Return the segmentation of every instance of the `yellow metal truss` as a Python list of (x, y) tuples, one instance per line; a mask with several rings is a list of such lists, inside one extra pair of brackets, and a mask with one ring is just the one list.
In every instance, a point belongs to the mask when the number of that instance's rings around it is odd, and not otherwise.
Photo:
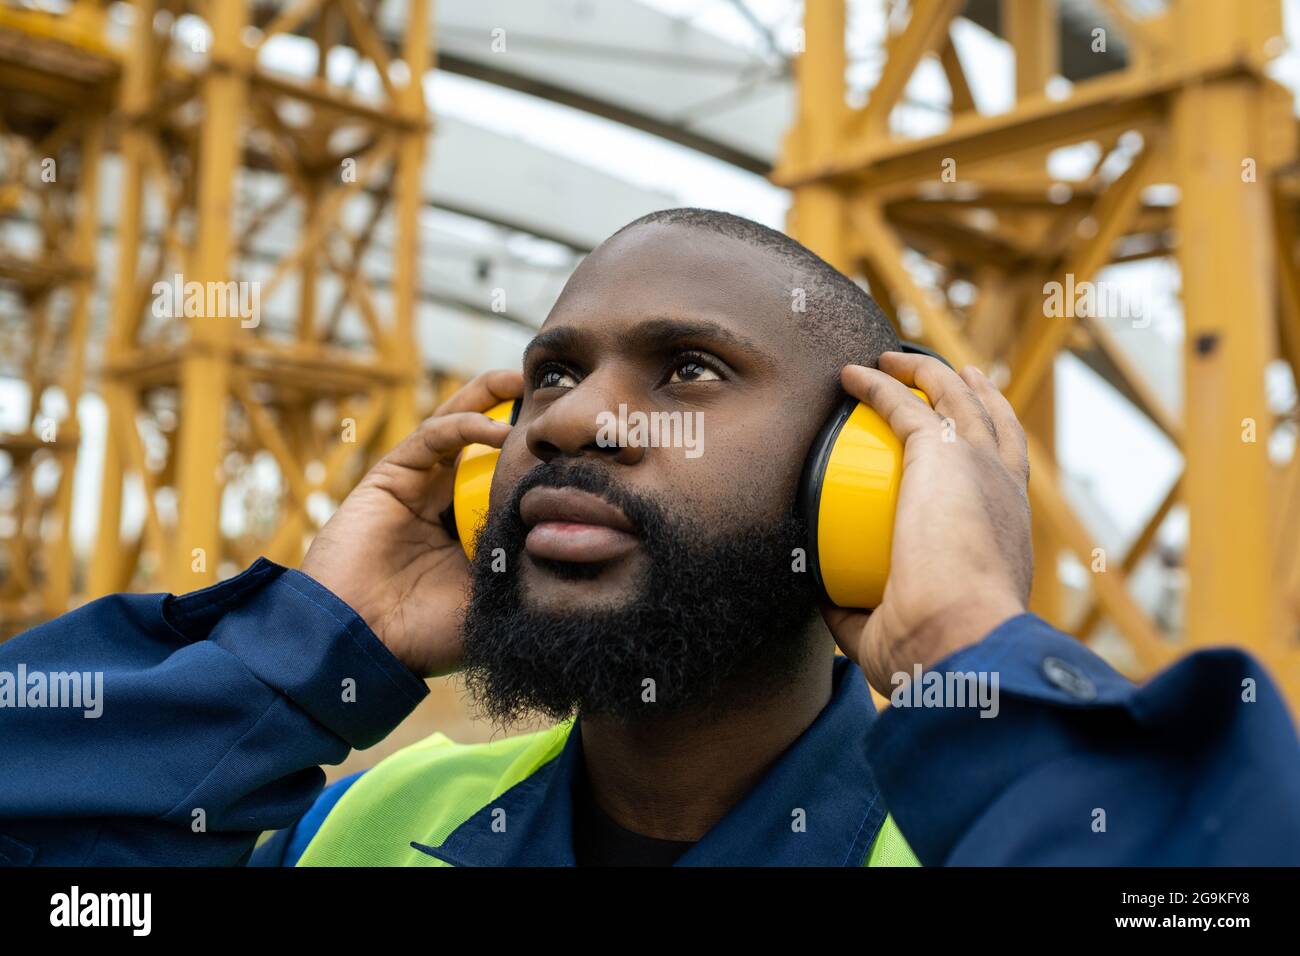
[[(1139, 17), (1121, 0), (1099, 2), (1099, 29), (1119, 29), (1129, 49), (1128, 66), (1077, 83), (1063, 95), (1048, 95), (1058, 28), (1055, 0), (1002, 0), (1001, 31), (1015, 52), (1017, 105), (1002, 115), (979, 114), (949, 30), (963, 0), (911, 0), (904, 25), (887, 38), (883, 71), (862, 108), (850, 108), (845, 97), (845, 0), (805, 3), (806, 50), (798, 60), (799, 111), (772, 179), (794, 190), (791, 231), (839, 268), (862, 276), (889, 313), (953, 361), (999, 372), (1030, 437), (1036, 564), (1033, 608), (1086, 641), (1108, 619), (1128, 645), (1115, 661), (1138, 677), (1190, 649), (1227, 644), (1246, 646), (1264, 660), (1300, 711), (1300, 453), (1281, 467), (1270, 462), (1268, 437), (1279, 424), (1265, 393), (1265, 367), (1279, 358), (1300, 378), (1300, 272), (1296, 261), (1297, 139), (1291, 92), (1265, 75), (1266, 64), (1283, 49), (1279, 1), (1172, 0), (1159, 16)], [(1055, 357), (1066, 349), (1085, 356), (1127, 400), (1180, 448), (1185, 467), (1123, 557), (1099, 563), (1093, 537), (1065, 498), (1056, 466), (1052, 374)], [(1180, 267), (1185, 325), (1182, 415), (1168, 408), (1096, 315), (1048, 318), (1044, 309), (1046, 282), (1091, 280), (1107, 264), (1171, 255)], [(1189, 515), (1185, 627), (1163, 628), (1137, 604), (1126, 581), (1176, 504)], [(909, 139), (892, 130), (889, 119), (914, 71), (925, 57), (937, 57), (952, 90), (952, 123), (937, 135)], [(1101, 159), (1083, 182), (1054, 183), (1046, 168), (1051, 151), (1082, 142), (1099, 143)], [(1064, 550), (1091, 571), (1088, 601), (1072, 612), (1063, 604), (1055, 557)], [(1142, 145), (1118, 177), (1104, 170), (1102, 161), (1137, 136)], [(1147, 203), (1149, 185), (1175, 184), (1179, 200), (1172, 206)], [(907, 262), (916, 253), (939, 280), (920, 282)], [(973, 301), (948, 294), (957, 279), (976, 287)]]
[[(421, 171), (429, 126), (421, 82), (431, 64), (429, 2), (410, 0), (404, 5), (411, 24), (400, 51), (389, 51), (374, 27), (374, 11), (357, 0), (311, 0), (272, 6), (236, 0), (193, 2), (136, 0), (117, 113), (123, 177), (113, 298), (101, 380), (110, 419), (98, 538), (90, 570), (89, 596), (135, 587), (160, 586), (178, 593), (205, 585), (261, 554), (294, 565), (322, 513), (313, 499), (339, 500), (374, 456), (414, 427), (421, 375), (413, 325)], [(175, 300), (159, 312), (158, 281), (205, 293), (255, 281), (261, 303), (290, 288), (292, 328), (272, 333), (262, 324)], [(391, 307), (381, 310), (360, 263), (386, 210), (395, 226)], [(292, 32), (312, 44), (318, 68), (306, 79), (267, 69), (262, 55), (268, 40)], [(276, 216), (297, 209), (300, 223), (293, 248), (268, 262), (260, 238)], [(357, 51), (360, 61), (353, 74), (377, 78), (373, 91), (339, 83), (326, 68), (331, 50), (342, 45)], [(123, 490), (130, 475), (144, 491), (146, 509), (139, 535), (123, 534)], [(256, 173), (278, 175), (279, 194), (242, 210), (241, 180)], [(269, 502), (246, 477), (258, 462), (272, 462), (283, 491)], [(223, 527), (223, 500), (243, 494), (243, 527)], [(342, 341), (339, 332), (344, 310), (358, 318), (368, 341)], [(190, 37), (204, 37), (207, 48), (190, 57), (176, 26), (187, 13)]]
[(30, 398), (22, 430), (0, 434), (0, 620), (0, 640), (65, 609), (74, 584), (71, 538), (73, 477), (80, 438), (76, 411), (83, 387), (98, 220), (98, 171), (105, 141), (105, 123), (118, 65), (103, 47), (103, 7), (97, 0), (78, 0), (57, 16), (32, 10), (0, 8), (0, 368), (0, 373), (23, 382)]

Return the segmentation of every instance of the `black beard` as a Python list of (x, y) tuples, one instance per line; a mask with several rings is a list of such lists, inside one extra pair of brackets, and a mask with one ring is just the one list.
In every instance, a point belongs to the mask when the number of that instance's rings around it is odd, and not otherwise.
[[(521, 479), (508, 505), (491, 510), (471, 565), (471, 594), (462, 628), (465, 651), (464, 672), (467, 689), (486, 715), (505, 726), (538, 712), (557, 721), (576, 714), (610, 716), (630, 724), (693, 712), (709, 715), (760, 699), (790, 679), (813, 647), (817, 595), (809, 572), (793, 570), (794, 549), (806, 547), (806, 525), (793, 510), (771, 526), (739, 529), (711, 538), (685, 522), (671, 520), (656, 503), (616, 487), (606, 470), (590, 463), (542, 463)], [(633, 599), (617, 608), (555, 614), (532, 609), (524, 602), (518, 571), (527, 530), (518, 513), (523, 493), (537, 486), (566, 486), (596, 493), (622, 508), (640, 537), (649, 569)], [(570, 578), (591, 578), (600, 566), (547, 563), (547, 568)], [(505, 570), (493, 571), (493, 553), (505, 556)]]

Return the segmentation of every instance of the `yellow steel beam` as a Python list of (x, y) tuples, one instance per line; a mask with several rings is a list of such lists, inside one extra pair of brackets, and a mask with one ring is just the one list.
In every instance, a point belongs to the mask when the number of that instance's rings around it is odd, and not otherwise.
[[(353, 302), (374, 343), (385, 356), (396, 357), (393, 341), (403, 341), (394, 337), (381, 321), (379, 311), (370, 294), (368, 281), (362, 270), (360, 258), (356, 251), (360, 244), (354, 242), (352, 254), (346, 258), (336, 255), (333, 248), (328, 249), (330, 263), (336, 273), (342, 280), (342, 300)], [(340, 227), (339, 232), (345, 231)]]
[(1015, 72), (1015, 88), (1018, 101), (1043, 92), (1047, 82), (1058, 70), (1059, 27), (1056, 0), (1001, 0), (1001, 20), (1005, 37), (1014, 52)]
[[(358, 51), (370, 60), (390, 101), (409, 104), (406, 93), (413, 83), (418, 91), (424, 73), (416, 71), (400, 96), (393, 84), (391, 76), (391, 66), (385, 46), (378, 36), (373, 25), (366, 17), (355, 0), (336, 0), (336, 8), (341, 11), (350, 31), (354, 44)], [(426, 32), (422, 29), (410, 29), (405, 34), (405, 47), (409, 51), (413, 42), (421, 46), (425, 44)], [(428, 23), (417, 19), (414, 23)], [(416, 6), (420, 0), (412, 0)], [(420, 112), (415, 118), (418, 123)]]
[(1097, 0), (1106, 14), (1119, 25), (1127, 40), (1131, 59), (1143, 68), (1150, 60), (1161, 58), (1166, 53), (1167, 41), (1165, 34), (1167, 24), (1164, 17), (1159, 16), (1140, 19), (1134, 16), (1127, 6), (1125, 0)]
[(975, 109), (976, 105), (968, 79), (954, 42), (950, 33), (940, 48), (939, 58), (951, 91), (951, 109), (954, 114), (964, 113)]
[[(1270, 418), (1264, 387), (1264, 367), (1277, 353), (1274, 320), (1274, 260), (1269, 188), (1265, 184), (1244, 181), (1241, 161), (1257, 152), (1261, 136), (1252, 123), (1254, 102), (1262, 95), (1261, 83), (1249, 75), (1233, 75), (1189, 86), (1175, 94), (1172, 115), (1174, 167), (1182, 196), (1176, 214), (1186, 332), (1184, 357), (1186, 497), (1190, 513), (1188, 556), (1187, 642), (1193, 647), (1232, 641), (1248, 645), (1273, 662), (1291, 642), (1282, 629), (1280, 602), (1268, 549), (1273, 518), (1267, 449)], [(1173, 9), (1178, 47), (1192, 61), (1218, 61), (1262, 43), (1254, 11), (1209, 0), (1183, 0)], [(1300, 691), (1300, 674), (1277, 674), (1293, 693)]]
[[(798, 84), (799, 118), (786, 140), (786, 150), (809, 164), (827, 162), (834, 156), (842, 141), (848, 116), (845, 88), (846, 53), (844, 43), (846, 24), (845, 0), (826, 0), (805, 7), (805, 49), (797, 57), (795, 68)], [(841, 192), (828, 184), (812, 183), (794, 192), (786, 230), (839, 269), (847, 268), (850, 260), (846, 240), (845, 204)]]
[(293, 0), (282, 8), (278, 14), (264, 27), (254, 51), (259, 51), (266, 42), (276, 36), (294, 30), (320, 11), (323, 0)]
[[(1127, 576), (1122, 568), (1113, 568), (1108, 565), (1106, 571), (1093, 573), (1090, 580), (1095, 597), (1145, 667), (1151, 670), (1161, 667), (1174, 657), (1174, 648), (1162, 636), (1128, 591), (1126, 584)], [(1034, 512), (1048, 521), (1057, 537), (1085, 567), (1091, 568), (1094, 560), (1092, 536), (1076, 516), (1063, 495), (1055, 462), (1031, 432), (1028, 438), (1031, 475), (1029, 494)]]
[[(90, 297), (94, 279), (100, 158), (105, 144), (103, 102), (117, 83), (118, 66), (103, 45), (103, 11), (88, 0), (76, 0), (56, 10), (0, 8), (0, 148), (4, 154), (0, 211), (18, 227), (0, 234), (0, 282), (10, 294), (11, 316), (25, 326), (23, 355), (11, 356), (28, 397), (28, 414), (21, 433), (0, 433), (0, 450), (9, 456), (8, 479), (13, 494), (0, 504), (13, 533), (0, 537), (0, 639), (68, 609), (75, 576), (72, 542), (73, 492), (80, 432), (78, 420), (90, 323)], [(58, 387), (68, 412), (58, 421), (47, 421), (49, 392)], [(52, 464), (53, 484), (36, 480)]]
[[(429, 133), (422, 84), (430, 63), (429, 0), (407, 4), (414, 27), (404, 35), (400, 65), (382, 44), (358, 0), (296, 3), (271, 22), (262, 38), (315, 21), (306, 31), (322, 64), (335, 44), (349, 42), (381, 74), (379, 102), (330, 81), (323, 70), (307, 80), (266, 72), (245, 39), (250, 2), (168, 6), (205, 18), (213, 47), (206, 64), (194, 75), (167, 61), (173, 23), (157, 16), (157, 0), (141, 0), (123, 90), (124, 226), (104, 387), (118, 419), (129, 406), (148, 416), (156, 396), (176, 395), (181, 417), (162, 470), (143, 477), (149, 498), (161, 487), (174, 489), (178, 505), (175, 529), (150, 510), (148, 554), (161, 537), (175, 550), (161, 559), (161, 581), (177, 592), (204, 584), (260, 547), (279, 560), (296, 563), (309, 525), (308, 498), (323, 489), (337, 500), (353, 464), (371, 454), (383, 429), (401, 436), (416, 425), (414, 394), (420, 371), (414, 340), (415, 272), (423, 140)], [(306, 223), (295, 247), (272, 264), (258, 291), (265, 303), (289, 274), (298, 278), (295, 340), (283, 341), (241, 327), (238, 317), (168, 317), (160, 342), (142, 321), (158, 274), (206, 284), (230, 281), (236, 258), (291, 201), (303, 205)], [(259, 449), (268, 449), (279, 464), (287, 487), (268, 541), (264, 527), (226, 541), (219, 518), (223, 482)], [(123, 473), (144, 468), (141, 453), (129, 443), (109, 450), (95, 580), (104, 590), (120, 588), (136, 547), (119, 536)], [(384, 206), (391, 208), (398, 235), (392, 307), (380, 310), (358, 265)], [(234, 184), (244, 164), (279, 173), (288, 187), (233, 234)], [(367, 352), (336, 341), (342, 302), (354, 307), (375, 348)], [(336, 415), (364, 399), (365, 416), (348, 440), (326, 445), (320, 437), (343, 430), (319, 419), (324, 407)], [(164, 222), (158, 233), (145, 236), (140, 222), (146, 186), (163, 198)], [(322, 322), (319, 286), (328, 272), (341, 283), (341, 305)], [(371, 202), (369, 224), (355, 234), (344, 216), (352, 199)], [(354, 156), (330, 156), (341, 129), (349, 131)], [(285, 101), (292, 99), (308, 121), (282, 119)], [(326, 458), (323, 480), (303, 468)], [(226, 416), (232, 395), (247, 414)], [(197, 160), (197, 169), (173, 162), (178, 153)], [(136, 580), (152, 587), (151, 567)]]
[[(1055, 0), (1002, 0), (1001, 9), (1004, 32), (1013, 50), (1015, 67), (1015, 91), (1018, 102), (1043, 94), (1050, 79), (1058, 70), (1058, 20)], [(1059, 576), (1060, 543), (1047, 516), (1038, 512), (1031, 523), (1035, 571), (1029, 609), (1054, 624), (1063, 626), (1064, 595)], [(1021, 411), (1023, 425), (1037, 440), (1044, 453), (1056, 459), (1056, 410), (1055, 377), (1050, 366), (1042, 370), (1040, 379)], [(1029, 157), (1028, 168), (1033, 172), (1035, 159), (1039, 169), (1045, 167), (1044, 157)], [(1034, 322), (1040, 311), (1027, 311), (1026, 322)], [(1030, 296), (1030, 302), (1038, 302), (1037, 297)]]
[(1136, 400), (1138, 409), (1177, 446), (1181, 446), (1185, 432), (1181, 421), (1167, 405), (1147, 377), (1143, 375), (1109, 326), (1097, 316), (1088, 315), (1080, 320), (1090, 340), (1104, 355), (1106, 359), (1119, 375), (1120, 382)]
[[(299, 300), (297, 305), (296, 328), (297, 339), (301, 342), (310, 342), (316, 338), (316, 315), (318, 308), (318, 294), (319, 266), (321, 251), (318, 247), (313, 247), (302, 256), (299, 262)], [(313, 179), (300, 184), (301, 193), (309, 208), (316, 208), (319, 198), (319, 179)]]
[[(149, 158), (149, 108), (155, 91), (160, 61), (153, 29), (158, 10), (157, 0), (139, 0), (135, 7), (120, 93), (118, 117), (121, 128), (118, 135), (122, 174), (119, 199), (114, 281), (108, 329), (104, 348), (107, 367), (123, 359), (131, 348), (140, 309), (137, 288), (143, 225), (143, 182)], [(96, 540), (88, 576), (87, 595), (91, 599), (121, 590), (130, 579), (135, 561), (121, 539), (122, 498), (127, 460), (114, 439), (105, 443)], [(122, 387), (109, 375), (99, 388), (108, 414), (106, 426), (111, 435), (135, 424), (121, 419), (122, 400), (112, 393)]]
[[(1300, 575), (1300, 549), (1295, 545), (1300, 538), (1300, 446), (1294, 448), (1290, 460), (1277, 476), (1277, 489), (1273, 499), (1278, 503), (1279, 510), (1271, 543), (1277, 579), (1283, 582), (1284, 591), (1288, 587), (1293, 578)], [(1300, 598), (1300, 592), (1292, 594), (1288, 592), (1283, 599)]]
[(920, 62), (927, 54), (939, 52), (945, 41), (952, 20), (964, 5), (964, 0), (913, 0), (908, 24), (901, 33), (888, 39), (886, 60), (880, 77), (871, 91), (866, 105), (851, 118), (852, 135), (874, 138), (887, 135), (889, 116)]
[[(1255, 264), (1267, 225), (1265, 209), (1255, 206), (1252, 190), (1212, 183), (1211, 158), (1193, 153), (1183, 164), (1184, 191), (1198, 194), (1184, 199), (1180, 214), (1184, 230), (1198, 229), (1197, 236), (1219, 229), (1220, 239), (1183, 244), (1179, 251), (1183, 263), (1187, 350), (1185, 359), (1188, 429), (1184, 450), (1188, 464), (1192, 523), (1189, 566), (1193, 587), (1188, 617), (1193, 640), (1202, 644), (1220, 641), (1226, 629), (1255, 641), (1272, 640), (1277, 631), (1272, 580), (1262, 555), (1243, 554), (1240, 542), (1266, 542), (1270, 531), (1267, 432), (1271, 417), (1264, 392), (1263, 365), (1271, 350), (1268, 331), (1254, 326), (1270, 306), (1266, 278)], [(1188, 93), (1198, 104), (1179, 108), (1179, 114), (1207, 108), (1227, 121), (1234, 90)], [(1232, 253), (1251, 249), (1246, 262)]]
[[(1040, 509), (1034, 511), (1031, 524), (1034, 565), (1034, 574), (1029, 606), (1030, 610), (1056, 626), (1064, 628), (1064, 593), (1060, 578), (1059, 566), (1061, 547), (1054, 522)], [(1026, 430), (1037, 439), (1043, 453), (1055, 461), (1057, 444), (1055, 377), (1050, 371), (1045, 376), (1036, 395), (1023, 413), (1022, 423)]]
[[(1139, 206), (1142, 189), (1149, 183), (1149, 170), (1159, 145), (1149, 140), (1127, 170), (1098, 198), (1091, 216), (1096, 228), (1092, 235), (1078, 239), (1055, 278), (1063, 286), (1076, 287), (1079, 282), (1090, 280), (1109, 259), (1114, 242), (1131, 220)], [(1009, 401), (1021, 412), (1026, 408), (1067, 337), (1074, 320), (1070, 317), (1045, 317), (1044, 299), (1033, 300), (1023, 320), (1027, 338), (1013, 368), (1012, 377), (1006, 392)]]
[[(86, 358), (86, 342), (89, 332), (91, 286), (94, 273), (99, 222), (99, 168), (104, 146), (103, 124), (95, 123), (87, 126), (81, 149), (81, 164), (74, 255), (80, 274), (74, 285), (71, 318), (68, 339), (67, 369), (64, 388), (69, 410), (68, 425), (76, 424), (82, 391)], [(76, 455), (62, 455), (61, 470), (55, 508), (60, 524), (58, 534), (50, 544), (50, 559), (47, 574), (46, 608), (52, 613), (58, 613), (67, 608), (71, 597), (74, 576), (72, 544), (73, 495)]]
[(416, 129), (402, 134), (397, 156), (395, 215), (397, 231), (395, 257), (393, 334), (390, 341), (398, 346), (398, 351), (389, 351), (390, 361), (398, 367), (403, 379), (392, 391), (383, 443), (393, 448), (418, 425), (415, 396), (417, 380), (421, 372), (417, 350), (409, 346), (416, 338), (414, 322), (420, 209), (423, 201), (422, 190), (425, 138), (422, 120), (426, 112), (422, 79), (431, 65), (432, 37), (425, 25), (430, 23), (428, 0), (410, 0), (408, 14), (419, 27), (406, 31), (402, 53), (408, 75), (407, 81), (395, 97), (403, 115)]
[(1272, 209), (1281, 307), (1278, 312), (1278, 330), (1281, 353), (1292, 369), (1293, 378), (1300, 384), (1300, 270), (1296, 258), (1296, 242), (1298, 231), (1295, 198), (1278, 188), (1274, 188)]
[(851, 214), (863, 255), (870, 261), (885, 283), (893, 289), (896, 302), (909, 305), (915, 312), (920, 326), (920, 336), (958, 368), (970, 363), (989, 370), (990, 362), (977, 354), (938, 301), (935, 293), (921, 288), (904, 264), (904, 248), (884, 218), (878, 205), (865, 197), (853, 203)]
[[(1025, 102), (1006, 114), (991, 116), (975, 113), (956, 115), (947, 131), (919, 139), (860, 139), (844, 146), (836, 155), (814, 162), (791, 150), (784, 153), (771, 178), (779, 185), (790, 187), (837, 178), (856, 180), (875, 191), (891, 186), (937, 180), (943, 159), (956, 158), (959, 172), (974, 162), (1003, 158), (1026, 152), (1044, 154), (1060, 146), (1092, 139), (1104, 139), (1132, 128), (1148, 125), (1164, 117), (1164, 97), (1177, 86), (1175, 75), (1136, 76), (1124, 71), (1076, 84), (1072, 97), (1061, 102), (1042, 97)], [(1239, 72), (1222, 67), (1218, 72)]]
[(984, 355), (1000, 355), (1005, 353), (1015, 334), (1014, 316), (1023, 312), (1023, 302), (1028, 296), (1041, 294), (1041, 282), (1036, 274), (1023, 274), (994, 268), (982, 267), (974, 271), (972, 281), (978, 290), (975, 300), (968, 310), (968, 318), (964, 331), (977, 352)]
[(262, 294), (269, 298), (290, 274), (299, 269), (307, 256), (316, 250), (328, 235), (346, 199), (361, 192), (360, 187), (374, 171), (390, 159), (397, 145), (393, 137), (385, 136), (357, 163), (355, 177), (335, 184), (310, 210), (307, 227), (296, 248), (277, 265), (273, 273), (262, 285)]
[[(199, 346), (182, 359), (180, 382), (182, 428), (178, 448), (177, 490), (178, 517), (175, 552), (166, 557), (165, 576), (173, 592), (182, 593), (214, 582), (221, 552), (219, 462), (222, 454), (230, 370), (230, 344), (238, 328), (235, 319), (201, 316), (187, 320), (189, 340)], [(229, 282), (233, 242), (230, 212), (240, 155), (240, 125), (247, 97), (248, 56), (241, 37), (248, 20), (244, 3), (215, 3), (211, 9), (212, 61), (202, 81), (201, 97), (205, 110), (199, 137), (199, 163), (196, 198), (197, 229), (186, 281), (221, 283)]]
[[(1181, 476), (1170, 487), (1122, 558), (1120, 567), (1126, 576), (1133, 573), (1154, 542), (1157, 534), (1172, 509), (1179, 501), (1183, 489)], [(1100, 606), (1094, 596), (1085, 607), (1078, 625), (1072, 630), (1082, 640), (1087, 640), (1103, 618)]]

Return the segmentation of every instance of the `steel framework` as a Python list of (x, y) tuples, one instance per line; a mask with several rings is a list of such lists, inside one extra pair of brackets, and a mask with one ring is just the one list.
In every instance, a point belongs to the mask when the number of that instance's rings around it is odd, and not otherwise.
[[(395, 58), (374, 31), (374, 12), (357, 0), (305, 0), (272, 8), (242, 0), (136, 0), (118, 107), (123, 174), (116, 274), (101, 386), (111, 419), (99, 527), (88, 587), (90, 596), (158, 583), (177, 593), (201, 586), (261, 555), (296, 565), (309, 530), (327, 513), (314, 499), (339, 500), (372, 458), (415, 426), (420, 372), (413, 325), (421, 165), (429, 125), (421, 81), (432, 64), (428, 1), (410, 0), (404, 6), (411, 25)], [(382, 310), (360, 264), (384, 215), (394, 223), (395, 264), (390, 300)], [(267, 41), (296, 33), (310, 41), (316, 66), (309, 77), (273, 71), (263, 62)], [(128, 479), (143, 488), (146, 507), (139, 535), (125, 534), (122, 507)], [(258, 238), (288, 216), (295, 239), (289, 252), (268, 254)], [(266, 307), (265, 318), (211, 306), (246, 290)], [(278, 476), (279, 499), (267, 501), (250, 476), (266, 465)], [(223, 497), (244, 495), (244, 526), (223, 525)], [(330, 68), (331, 51), (345, 45), (358, 54), (346, 78)], [(204, 299), (166, 295), (157, 282), (198, 290)], [(342, 333), (350, 319), (364, 340)], [(273, 184), (250, 199), (251, 183)], [(288, 301), (277, 320), (275, 301)]]
[[(1104, 617), (1123, 636), (1131, 655), (1116, 662), (1140, 676), (1187, 650), (1213, 644), (1242, 644), (1261, 656), (1300, 710), (1300, 547), (1300, 453), (1281, 466), (1270, 462), (1268, 438), (1279, 423), (1265, 396), (1265, 367), (1279, 358), (1300, 378), (1300, 276), (1296, 256), (1296, 127), (1291, 93), (1264, 73), (1267, 62), (1283, 50), (1278, 0), (1173, 0), (1163, 14), (1139, 19), (1122, 0), (1100, 0), (1097, 38), (1117, 28), (1128, 43), (1129, 65), (1077, 83), (1064, 95), (1049, 95), (1049, 81), (1057, 70), (1058, 14), (1054, 0), (1002, 0), (1000, 30), (1015, 52), (1016, 105), (1000, 116), (979, 113), (950, 31), (964, 0), (911, 0), (907, 22), (888, 36), (881, 76), (862, 108), (850, 108), (845, 98), (845, 0), (805, 3), (806, 52), (798, 59), (799, 117), (772, 178), (794, 190), (790, 230), (834, 264), (863, 278), (888, 312), (955, 362), (1002, 372), (1007, 394), (1029, 431), (1037, 566), (1033, 608), (1086, 641)], [(1181, 450), (1185, 468), (1121, 559), (1100, 562), (1090, 531), (1066, 499), (1055, 462), (1053, 359), (1067, 349), (1082, 355)], [(1089, 282), (1107, 264), (1171, 256), (1181, 271), (1185, 332), (1182, 414), (1167, 406), (1118, 341), (1114, 328), (1093, 313), (1050, 318), (1043, 305), (1049, 281)], [(1149, 550), (1170, 510), (1181, 503), (1189, 516), (1187, 625), (1174, 633), (1161, 628), (1134, 599), (1126, 578)], [(952, 90), (949, 128), (924, 138), (902, 137), (891, 127), (891, 114), (919, 63), (936, 56)], [(1098, 144), (1100, 159), (1084, 180), (1061, 184), (1048, 174), (1047, 157), (1056, 149), (1086, 142)], [(1089, 601), (1072, 615), (1063, 603), (1055, 558), (1063, 550), (1091, 569)], [(1178, 202), (1160, 205), (1149, 199), (1154, 184), (1176, 185)], [(959, 285), (977, 289), (972, 299), (955, 293)]]
[(103, 10), (99, 0), (77, 0), (60, 16), (12, 8), (0, 9), (0, 292), (5, 301), (0, 317), (0, 369), (25, 383), (29, 400), (21, 430), (0, 434), (0, 450), (8, 465), (0, 479), (0, 639), (65, 610), (73, 584), (71, 525), (73, 478), (79, 440), (77, 409), (83, 386), (95, 259), (98, 172), (105, 141), (105, 122), (118, 64), (104, 46)]

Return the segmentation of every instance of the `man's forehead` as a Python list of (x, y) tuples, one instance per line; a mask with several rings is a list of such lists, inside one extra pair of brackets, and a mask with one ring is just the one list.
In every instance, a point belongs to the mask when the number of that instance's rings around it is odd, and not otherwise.
[(743, 241), (704, 229), (682, 225), (645, 224), (610, 238), (585, 259), (566, 285), (542, 329), (558, 325), (598, 326), (610, 331), (663, 319), (716, 325), (771, 344), (784, 340), (795, 333), (796, 270), (778, 255)]

